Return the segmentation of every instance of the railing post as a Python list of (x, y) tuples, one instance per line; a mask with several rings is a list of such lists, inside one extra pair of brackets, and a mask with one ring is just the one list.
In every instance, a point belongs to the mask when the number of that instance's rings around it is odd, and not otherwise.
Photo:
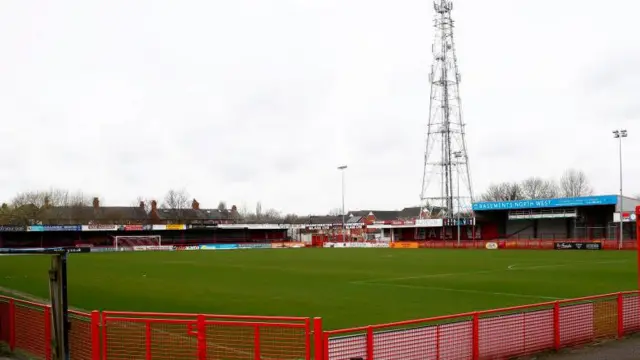
[(618, 338), (622, 338), (624, 335), (624, 298), (623, 293), (619, 292), (617, 296), (617, 322), (618, 334)]
[(313, 321), (314, 345), (314, 358), (318, 360), (323, 360), (323, 348), (324, 350), (323, 341), (323, 336), (322, 338), (323, 331), (322, 318), (316, 317)]
[(480, 356), (479, 351), (479, 313), (475, 312), (473, 316), (472, 325), (472, 356), (473, 360), (478, 360)]
[(559, 303), (557, 300), (554, 305), (553, 314), (553, 323), (554, 343), (554, 347), (556, 351), (560, 351), (560, 308)]
[(329, 360), (329, 339), (330, 339), (329, 335), (325, 333), (323, 336), (323, 359), (325, 360)]
[(16, 320), (15, 307), (15, 303), (14, 299), (10, 299), (9, 302), (9, 346), (12, 353), (15, 349), (16, 341)]
[(367, 360), (373, 360), (374, 358), (374, 342), (373, 329), (370, 325), (367, 329), (366, 340), (366, 344)]
[(108, 340), (107, 319), (107, 314), (103, 312), (102, 314), (101, 312), (101, 320), (102, 342), (101, 347), (102, 345), (102, 353), (101, 355), (104, 360), (108, 359), (107, 348), (108, 350), (107, 344)]
[(206, 326), (206, 319), (204, 315), (197, 315), (197, 335), (198, 357), (199, 360), (207, 360), (207, 349)]
[(100, 312), (96, 311), (91, 311), (91, 333), (92, 343), (91, 347), (92, 351), (92, 355), (91, 360), (100, 360)]
[(151, 334), (151, 323), (150, 321), (146, 321), (145, 326), (145, 338), (146, 356), (146, 360), (151, 360), (152, 358)]
[(44, 306), (45, 337), (45, 360), (52, 360), (52, 340), (51, 317), (51, 306)]
[(257, 360), (261, 360), (260, 338), (260, 329), (259, 325), (255, 325), (254, 330), (254, 359)]

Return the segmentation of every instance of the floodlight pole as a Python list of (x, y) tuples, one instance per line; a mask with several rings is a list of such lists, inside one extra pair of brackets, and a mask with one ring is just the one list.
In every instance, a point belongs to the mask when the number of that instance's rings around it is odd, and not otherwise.
[(614, 138), (619, 139), (619, 172), (620, 192), (619, 213), (620, 217), (619, 242), (619, 249), (622, 249), (623, 245), (624, 228), (623, 213), (623, 172), (622, 149), (622, 139), (627, 137), (627, 130), (622, 129), (618, 130), (613, 130)]
[(461, 244), (461, 238), (460, 211), (460, 177), (459, 160), (462, 156), (462, 152), (461, 151), (457, 151), (453, 153), (456, 159), (457, 159), (456, 163), (457, 167), (456, 166), (457, 172), (456, 170), (457, 180), (457, 244), (459, 248)]
[(342, 194), (342, 233), (343, 237), (341, 241), (346, 242), (345, 237), (345, 170), (347, 169), (347, 165), (343, 165), (338, 167), (338, 168), (341, 172)]

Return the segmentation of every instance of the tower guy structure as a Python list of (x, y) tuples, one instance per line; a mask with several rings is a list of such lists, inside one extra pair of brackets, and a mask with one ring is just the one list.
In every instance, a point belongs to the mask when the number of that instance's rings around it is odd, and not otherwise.
[(452, 2), (448, 0), (434, 0), (435, 17), (434, 21), (435, 31), (432, 49), (433, 61), (429, 78), (431, 84), (430, 101), (430, 110), (428, 123), (421, 196), (421, 218), (436, 217), (452, 218), (470, 213), (473, 196), (471, 177), (469, 165), (469, 156), (465, 138), (465, 125), (462, 118), (461, 103), (459, 88), (461, 78), (459, 73), (454, 43), (454, 23), (451, 16)]

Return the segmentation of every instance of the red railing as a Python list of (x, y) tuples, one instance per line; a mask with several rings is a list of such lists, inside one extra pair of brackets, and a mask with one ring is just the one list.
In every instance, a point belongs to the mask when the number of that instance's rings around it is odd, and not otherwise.
[(626, 292), (500, 309), (409, 321), (324, 332), (324, 360), (360, 359), (364, 360), (385, 359), (470, 359), (474, 360), (517, 357), (592, 342), (602, 338), (620, 337), (626, 334), (640, 330), (640, 298), (637, 292)]
[[(111, 311), (86, 313), (71, 311), (71, 333), (70, 340), (71, 358), (75, 360), (140, 359), (274, 359), (306, 360), (315, 359), (334, 360), (415, 359), (420, 358), (477, 360), (516, 357), (593, 342), (602, 338), (613, 338), (640, 331), (640, 297), (638, 291), (594, 296), (500, 309), (330, 331), (322, 331), (322, 320), (297, 317), (207, 315), (160, 313), (116, 312)], [(34, 359), (52, 359), (50, 306), (0, 296), (0, 341), (8, 344), (11, 350), (28, 354)]]
[(310, 319), (297, 317), (237, 316), (152, 313), (112, 312), (104, 311), (102, 315), (102, 352), (106, 359), (129, 359), (133, 358), (150, 359), (158, 357), (204, 359), (311, 359)]

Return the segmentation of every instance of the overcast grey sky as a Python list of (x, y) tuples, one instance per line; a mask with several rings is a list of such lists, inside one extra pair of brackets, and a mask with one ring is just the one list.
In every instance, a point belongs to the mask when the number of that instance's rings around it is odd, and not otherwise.
[[(0, 166), (1, 197), (8, 200), (15, 192), (54, 186), (100, 194), (106, 203), (128, 205), (138, 196), (161, 198), (168, 188), (185, 188), (205, 207), (216, 207), (218, 200), (251, 207), (258, 201), (286, 212), (323, 213), (340, 206), (340, 164), (347, 163), (347, 208), (398, 208), (418, 204), (428, 109), (433, 7), (431, 0), (175, 0), (43, 1), (3, 0), (0, 4), (0, 149), (4, 156)], [(617, 145), (610, 131), (623, 126), (631, 133), (624, 146), (626, 187), (630, 194), (640, 193), (640, 26), (640, 2), (633, 0), (455, 0), (456, 42), (462, 81), (461, 92), (474, 188), (478, 194), (492, 182), (516, 180), (529, 176), (557, 177), (568, 167), (583, 169), (589, 176), (598, 194), (618, 192)]]

